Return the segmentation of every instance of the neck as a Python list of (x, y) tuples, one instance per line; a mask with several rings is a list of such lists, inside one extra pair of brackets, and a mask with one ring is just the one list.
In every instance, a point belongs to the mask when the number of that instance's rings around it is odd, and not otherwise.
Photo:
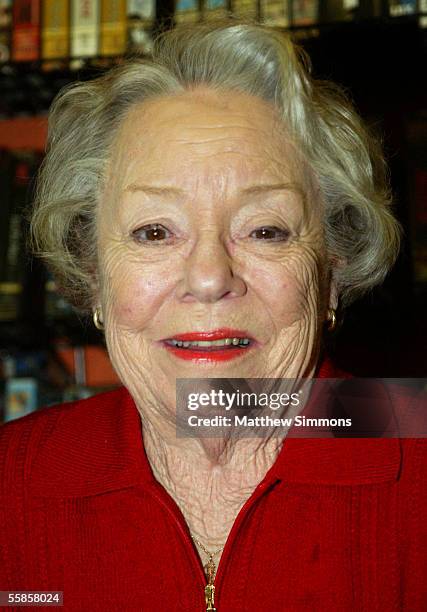
[[(166, 420), (155, 418), (153, 410), (142, 413), (144, 447), (155, 478), (162, 485), (175, 501), (182, 512), (193, 536), (202, 542), (210, 552), (223, 546), (240, 509), (275, 462), (281, 450), (286, 431), (273, 427), (268, 429), (262, 437), (234, 437), (229, 435), (218, 438), (194, 437), (177, 437), (176, 430), (167, 426)], [(304, 403), (287, 411), (286, 416), (293, 417), (302, 410)], [(304, 393), (309, 396), (309, 382)]]
[(202, 542), (210, 552), (223, 546), (233, 523), (241, 507), (274, 463), (281, 449), (283, 438), (273, 436), (260, 439), (186, 439), (166, 441), (159, 431), (152, 427), (145, 427), (143, 434), (145, 450), (155, 477), (163, 486), (175, 501), (181, 510), (193, 536)]
[[(188, 524), (191, 534), (203, 543), (209, 551), (222, 548), (240, 509), (275, 462), (281, 450), (286, 430), (270, 427), (257, 437), (238, 437), (228, 434), (217, 438), (199, 437), (178, 437), (177, 424), (173, 411), (153, 396), (145, 394), (137, 403), (141, 417), (145, 451), (155, 478), (176, 502)], [(301, 404), (292, 408), (288, 406), (286, 416), (293, 417), (301, 412), (310, 393), (311, 380), (314, 373), (314, 366), (306, 376)], [(139, 392), (133, 395), (137, 400)], [(274, 417), (282, 416), (275, 412)]]

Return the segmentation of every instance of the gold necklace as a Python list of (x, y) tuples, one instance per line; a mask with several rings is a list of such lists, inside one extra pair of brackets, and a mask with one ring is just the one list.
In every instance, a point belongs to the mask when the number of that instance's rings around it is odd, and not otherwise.
[(214, 605), (214, 597), (215, 589), (214, 582), (216, 571), (216, 566), (213, 560), (215, 556), (223, 551), (224, 547), (223, 547), (212, 553), (207, 550), (203, 544), (199, 541), (192, 535), (191, 536), (193, 540), (205, 553), (209, 558), (208, 562), (206, 563), (204, 567), (207, 577), (207, 583), (205, 587), (205, 592), (206, 612), (217, 612), (217, 609)]

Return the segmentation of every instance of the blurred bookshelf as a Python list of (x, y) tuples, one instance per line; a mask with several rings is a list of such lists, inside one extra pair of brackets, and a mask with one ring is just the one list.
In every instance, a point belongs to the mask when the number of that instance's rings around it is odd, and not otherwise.
[[(0, 422), (17, 418), (39, 407), (85, 397), (117, 386), (119, 382), (112, 368), (100, 335), (93, 326), (92, 321), (84, 318), (66, 302), (58, 291), (54, 280), (40, 262), (32, 257), (27, 248), (28, 229), (25, 210), (31, 202), (37, 171), (43, 155), (40, 139), (44, 139), (45, 131), (41, 126), (40, 131), (33, 133), (27, 143), (30, 147), (7, 149), (2, 141), (0, 145)], [(29, 129), (30, 118), (18, 118), (19, 129), (17, 133), (22, 137), (21, 128)], [(6, 134), (12, 138), (16, 128), (10, 128), (8, 120)], [(9, 141), (14, 145), (25, 143), (13, 138)]]
[(382, 138), (389, 163), (396, 211), (405, 231), (405, 245), (397, 264), (384, 285), (348, 310), (341, 333), (330, 342), (329, 350), (340, 365), (361, 376), (425, 376), (427, 371), (427, 129), (427, 99), (425, 76), (427, 41), (427, 0), (226, 0), (0, 0), (0, 423), (43, 406), (96, 393), (119, 384), (107, 356), (101, 334), (94, 329), (92, 321), (81, 317), (60, 295), (44, 267), (29, 254), (26, 248), (27, 229), (21, 210), (31, 202), (38, 167), (43, 158), (47, 131), (47, 112), (52, 101), (63, 85), (96, 77), (128, 57), (150, 55), (154, 35), (175, 24), (208, 21), (226, 16), (248, 18), (288, 33), (310, 54), (315, 78), (334, 80), (345, 88), (363, 117)]

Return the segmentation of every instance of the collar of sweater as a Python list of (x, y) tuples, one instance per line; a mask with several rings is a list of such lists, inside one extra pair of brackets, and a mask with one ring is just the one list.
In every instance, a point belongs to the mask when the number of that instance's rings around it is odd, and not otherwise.
[[(156, 482), (144, 449), (140, 416), (133, 399), (124, 387), (111, 392), (100, 394), (89, 399), (44, 409), (21, 419), (15, 423), (15, 432), (25, 443), (25, 455), (20, 453), (26, 489), (31, 495), (50, 497), (89, 496), (135, 486), (153, 486)], [(320, 485), (361, 485), (397, 481), (401, 463), (401, 441), (397, 438), (336, 438), (332, 435), (325, 438), (286, 437), (276, 461), (259, 486), (264, 487), (279, 480), (284, 482)], [(346, 374), (338, 370), (326, 358), (317, 372), (317, 378), (349, 378)], [(310, 406), (303, 413), (310, 414)]]

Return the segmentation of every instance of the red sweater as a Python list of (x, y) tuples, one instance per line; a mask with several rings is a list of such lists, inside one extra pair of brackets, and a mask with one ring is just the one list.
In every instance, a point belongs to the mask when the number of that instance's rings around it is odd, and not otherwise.
[[(64, 591), (64, 610), (83, 611), (203, 612), (205, 577), (183, 515), (169, 494), (154, 478), (144, 450), (139, 413), (127, 391), (122, 389), (89, 399), (45, 409), (0, 426), (0, 591), (25, 590)], [(426, 564), (427, 548), (426, 443), (421, 439), (288, 439), (284, 443), (276, 462), (241, 509), (227, 541), (215, 581), (217, 612), (347, 612), (402, 611), (420, 612), (427, 610)]]

